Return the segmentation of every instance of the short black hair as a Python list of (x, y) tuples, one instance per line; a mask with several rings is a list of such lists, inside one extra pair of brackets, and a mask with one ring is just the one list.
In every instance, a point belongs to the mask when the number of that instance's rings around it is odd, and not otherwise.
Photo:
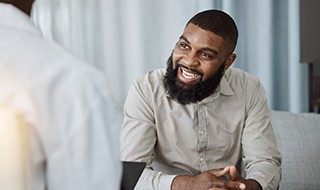
[(224, 12), (219, 10), (211, 9), (209, 10), (203, 11), (198, 13), (189, 20), (187, 24), (191, 23), (199, 27), (204, 30), (210, 31), (217, 35), (222, 37), (226, 42), (230, 44), (231, 50), (230, 54), (231, 53), (233, 52), (236, 46), (238, 37), (238, 30), (236, 25), (235, 22), (231, 16)]

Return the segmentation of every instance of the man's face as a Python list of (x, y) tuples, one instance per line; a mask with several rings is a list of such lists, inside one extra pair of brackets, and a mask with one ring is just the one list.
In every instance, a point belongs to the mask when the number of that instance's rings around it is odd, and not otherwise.
[(206, 31), (193, 24), (189, 24), (185, 29), (182, 35), (176, 45), (171, 56), (168, 61), (168, 66), (166, 75), (164, 79), (165, 88), (172, 98), (183, 104), (194, 103), (203, 99), (211, 95), (216, 89), (219, 84), (224, 72), (232, 63), (235, 58), (234, 54), (229, 55), (227, 46), (225, 44), (223, 38), (209, 31)]
[(227, 58), (228, 50), (224, 42), (223, 38), (209, 31), (204, 30), (193, 24), (188, 24), (176, 45), (173, 51), (173, 69), (178, 69), (178, 77), (180, 81), (187, 85), (192, 85), (197, 83), (201, 81), (204, 81), (213, 76)]

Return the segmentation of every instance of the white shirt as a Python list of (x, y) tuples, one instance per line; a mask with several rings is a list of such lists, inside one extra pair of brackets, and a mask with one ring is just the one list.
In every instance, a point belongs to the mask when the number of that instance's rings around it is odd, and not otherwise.
[(134, 81), (129, 91), (124, 110), (124, 120), (121, 135), (121, 143), (122, 159), (128, 161), (139, 161), (146, 162), (149, 166), (142, 175), (136, 187), (137, 190), (169, 190), (173, 179), (177, 175), (196, 175), (211, 169), (223, 168), (229, 165), (236, 165), (242, 161), (247, 178), (254, 179), (259, 182), (263, 189), (277, 189), (280, 180), (281, 168), (281, 157), (272, 128), (270, 120), (270, 111), (267, 104), (266, 94), (258, 79), (250, 74), (234, 68), (229, 68), (222, 79), (218, 90), (212, 95), (197, 103), (183, 105), (171, 99), (166, 93), (163, 83), (164, 69), (152, 71)]
[(106, 87), (107, 85), (104, 77), (98, 72), (76, 59), (57, 45), (46, 41), (30, 21), (29, 17), (12, 6), (0, 3), (0, 106), (12, 106), (21, 112), (27, 125), (31, 150), (32, 190), (115, 190), (120, 189), (120, 185), (122, 168), (120, 160), (119, 145), (119, 131), (112, 102)]

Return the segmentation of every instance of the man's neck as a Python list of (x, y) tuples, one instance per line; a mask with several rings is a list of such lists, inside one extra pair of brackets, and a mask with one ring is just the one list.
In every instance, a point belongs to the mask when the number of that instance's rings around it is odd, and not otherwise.
[(0, 3), (6, 3), (11, 4), (18, 8), (22, 11), (29, 15), (30, 17), (30, 14), (33, 2), (35, 1), (33, 0), (0, 0)]

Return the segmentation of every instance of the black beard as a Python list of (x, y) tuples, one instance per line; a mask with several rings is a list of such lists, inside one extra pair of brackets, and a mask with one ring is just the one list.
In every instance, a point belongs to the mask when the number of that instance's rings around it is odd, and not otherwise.
[(222, 78), (224, 74), (224, 69), (225, 63), (222, 64), (215, 74), (206, 80), (205, 81), (201, 81), (193, 85), (188, 85), (183, 83), (178, 79), (177, 74), (179, 66), (178, 65), (176, 69), (173, 69), (172, 54), (167, 61), (167, 66), (166, 73), (163, 79), (164, 86), (166, 91), (169, 95), (171, 98), (175, 100), (181, 104), (185, 104), (196, 103), (200, 101), (213, 94), (219, 85)]

